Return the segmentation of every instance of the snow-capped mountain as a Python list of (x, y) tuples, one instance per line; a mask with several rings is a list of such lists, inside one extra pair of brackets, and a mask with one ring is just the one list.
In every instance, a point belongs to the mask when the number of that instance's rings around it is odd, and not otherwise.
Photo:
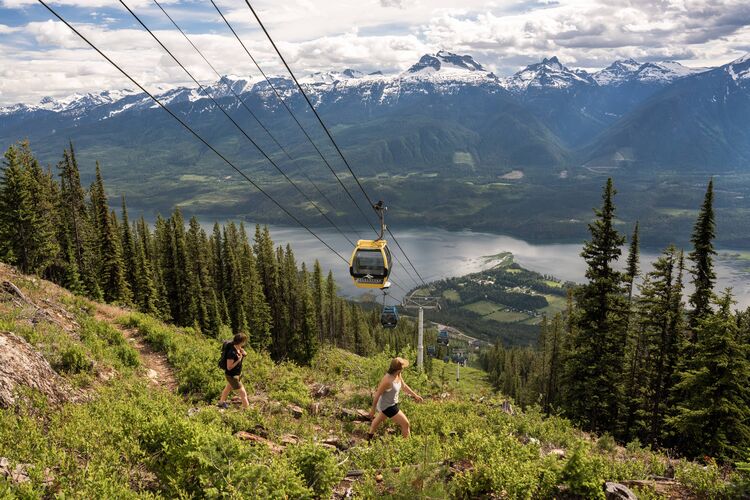
[(76, 93), (61, 99), (55, 99), (51, 97), (45, 97), (36, 105), (18, 104), (8, 107), (0, 107), (0, 115), (6, 115), (16, 113), (25, 113), (37, 111), (48, 111), (57, 113), (68, 112), (75, 112), (84, 113), (96, 107), (109, 104), (113, 104), (137, 93), (129, 89), (123, 89), (119, 90), (106, 90), (98, 94), (88, 93), (81, 94)]
[(580, 71), (572, 70), (561, 64), (557, 57), (554, 56), (550, 58), (545, 58), (539, 63), (530, 65), (508, 78), (502, 80), (502, 85), (511, 92), (519, 93), (527, 91), (530, 89), (566, 89), (578, 85), (588, 85), (592, 83), (591, 77), (584, 71)]
[[(600, 71), (591, 73), (566, 66), (555, 56), (528, 66), (508, 78), (500, 78), (471, 56), (442, 51), (424, 55), (404, 71), (395, 74), (365, 73), (352, 69), (315, 73), (299, 80), (314, 104), (332, 124), (345, 124), (340, 133), (362, 152), (367, 161), (376, 158), (385, 165), (406, 161), (415, 165), (451, 162), (453, 151), (465, 151), (469, 142), (486, 161), (544, 164), (565, 162), (585, 146), (595, 140), (597, 154), (609, 155), (608, 142), (624, 147), (631, 136), (607, 132), (622, 129), (628, 118), (637, 115), (632, 130), (638, 130), (656, 111), (666, 113), (663, 119), (651, 122), (652, 127), (667, 127), (673, 121), (666, 109), (671, 101), (658, 97), (675, 89), (690, 89), (689, 94), (700, 100), (703, 114), (684, 126), (702, 125), (692, 132), (686, 131), (674, 141), (686, 141), (685, 151), (690, 149), (691, 134), (745, 124), (750, 131), (750, 120), (736, 110), (744, 109), (745, 96), (750, 94), (750, 55), (711, 70), (688, 68), (675, 62), (640, 62), (630, 59), (616, 61)], [(23, 104), (0, 108), (0, 141), (11, 142), (28, 135), (40, 139), (90, 134), (89, 142), (123, 140), (159, 122), (162, 128), (152, 140), (176, 140), (168, 118), (146, 94), (127, 89), (76, 95), (60, 99), (46, 98), (34, 105)], [(289, 129), (289, 120), (270, 86), (260, 77), (228, 75), (204, 87), (222, 106), (241, 117), (240, 105), (234, 94), (263, 119), (269, 129), (280, 128), (279, 134), (290, 134), (288, 141), (299, 141), (301, 135)], [(193, 87), (161, 87), (153, 90), (158, 99), (192, 123), (206, 125), (223, 137), (232, 137), (237, 132), (202, 91)], [(292, 81), (287, 77), (273, 76), (270, 81), (292, 109), (303, 112), (307, 106)], [(736, 103), (730, 111), (735, 121), (723, 120), (720, 108), (730, 101)], [(738, 152), (704, 159), (719, 158), (722, 165), (739, 160)], [(657, 156), (657, 150), (667, 144), (650, 144), (648, 155)], [(735, 151), (744, 151), (744, 145), (736, 141)], [(660, 134), (656, 129), (642, 141)], [(665, 109), (650, 109), (659, 102)], [(671, 156), (660, 155), (660, 162)]]
[(733, 80), (737, 82), (746, 82), (750, 84), (750, 54), (748, 54), (720, 68), (730, 75)]
[[(677, 79), (706, 70), (688, 68), (676, 62), (640, 63), (631, 59), (616, 61), (599, 72), (589, 74), (585, 71), (565, 66), (554, 56), (528, 66), (510, 77), (499, 78), (470, 55), (461, 55), (442, 50), (434, 54), (425, 54), (413, 65), (401, 73), (386, 75), (379, 71), (368, 74), (353, 69), (313, 73), (299, 80), (319, 102), (338, 100), (340, 93), (349, 94), (358, 93), (369, 102), (392, 103), (405, 93), (418, 92), (454, 93), (464, 86), (482, 87), (485, 91), (497, 92), (503, 89), (516, 94), (522, 94), (531, 91), (553, 92), (580, 86), (616, 86), (632, 81), (660, 85), (666, 85)], [(153, 103), (144, 95), (134, 100), (141, 93), (128, 89), (104, 91), (98, 94), (75, 94), (61, 99), (45, 98), (36, 105), (20, 104), (0, 108), (0, 116), (41, 111), (84, 114), (91, 110), (105, 106), (114, 108), (105, 113), (106, 117), (143, 106), (151, 107)], [(235, 94), (254, 93), (273, 98), (266, 82), (262, 78), (228, 75), (206, 88), (214, 98), (225, 98)], [(161, 87), (156, 94), (166, 103), (195, 102), (208, 97), (197, 88), (182, 87)], [(293, 83), (287, 77), (273, 77), (274, 85), (293, 93)], [(743, 60), (733, 62), (741, 66)]]

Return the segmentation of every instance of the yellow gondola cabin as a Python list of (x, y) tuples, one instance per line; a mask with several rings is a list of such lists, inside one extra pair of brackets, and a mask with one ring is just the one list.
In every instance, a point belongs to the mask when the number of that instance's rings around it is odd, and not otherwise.
[(386, 240), (378, 239), (380, 240), (359, 240), (356, 247), (353, 252), (350, 261), (350, 274), (356, 287), (360, 288), (381, 289), (386, 288), (391, 285), (387, 280), (392, 267), (392, 259), (390, 251), (387, 246)]

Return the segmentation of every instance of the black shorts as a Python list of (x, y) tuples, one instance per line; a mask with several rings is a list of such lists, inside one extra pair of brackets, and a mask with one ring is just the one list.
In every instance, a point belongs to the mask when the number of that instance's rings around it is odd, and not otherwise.
[(389, 407), (383, 410), (382, 411), (382, 412), (386, 417), (391, 418), (398, 414), (400, 410), (398, 404)]
[(225, 377), (228, 384), (231, 386), (232, 390), (238, 390), (244, 387), (241, 381), (241, 375), (237, 375), (233, 376), (225, 373)]

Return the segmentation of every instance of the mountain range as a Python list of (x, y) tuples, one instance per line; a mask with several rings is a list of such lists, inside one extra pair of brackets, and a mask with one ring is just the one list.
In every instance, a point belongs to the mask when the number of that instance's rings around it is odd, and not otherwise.
[[(425, 56), (405, 71), (396, 75), (364, 74), (355, 70), (311, 74), (300, 81), (330, 125), (340, 128), (336, 136), (354, 156), (366, 163), (375, 161), (376, 165), (362, 165), (366, 171), (404, 166), (437, 168), (454, 166), (457, 155), (480, 169), (514, 166), (568, 167), (583, 166), (606, 167), (650, 165), (662, 168), (736, 170), (750, 162), (750, 58), (745, 57), (717, 68), (689, 68), (673, 61), (641, 63), (631, 59), (616, 61), (596, 73), (567, 67), (555, 57), (546, 58), (508, 77), (498, 77), (470, 56), (443, 51)], [(130, 144), (138, 140), (146, 123), (166, 125), (149, 115), (163, 113), (145, 94), (128, 90), (106, 90), (98, 94), (77, 94), (64, 99), (46, 98), (34, 105), (20, 104), (0, 109), (0, 137), (5, 143), (26, 136), (44, 140), (61, 135), (107, 148), (117, 135)], [(231, 92), (238, 94), (263, 122), (283, 138), (290, 149), (304, 148), (304, 137), (289, 127), (288, 119), (265, 80), (227, 76), (206, 88), (223, 106), (237, 114), (239, 105)], [(209, 130), (227, 130), (228, 123), (197, 88), (158, 88), (157, 97), (194, 123), (210, 123)], [(303, 102), (288, 78), (272, 77), (273, 84), (298, 113), (304, 112)], [(175, 126), (160, 128), (159, 140), (183, 132)], [(143, 148), (160, 146), (147, 139)], [(258, 142), (269, 144), (264, 136)]]
[[(750, 245), (750, 239), (741, 228), (750, 211), (750, 55), (715, 68), (688, 68), (674, 61), (648, 62), (620, 60), (595, 73), (568, 67), (552, 56), (504, 78), (495, 74), (471, 56), (442, 52), (426, 54), (400, 74), (364, 73), (352, 69), (311, 74), (299, 80), (362, 181), (390, 203), (390, 221), (502, 232), (532, 239), (576, 240), (583, 236), (604, 175), (613, 175), (625, 194), (622, 203), (622, 221), (640, 220), (659, 244), (675, 232), (687, 235), (708, 176), (722, 175), (728, 184), (717, 208), (725, 241)], [(127, 194), (129, 202), (149, 213), (169, 210), (177, 203), (195, 213), (224, 217), (247, 216), (278, 222), (287, 221), (268, 200), (253, 192), (226, 165), (141, 92), (121, 89), (0, 108), (0, 143), (7, 145), (27, 137), (39, 159), (54, 165), (70, 139), (75, 143), (84, 180), (92, 178), (94, 160), (100, 160), (113, 194)], [(290, 176), (306, 183), (305, 177), (315, 180), (331, 200), (342, 197), (336, 181), (263, 79), (227, 75), (206, 88), (219, 104)], [(160, 100), (239, 167), (310, 220), (320, 215), (282, 179), (203, 92), (187, 86), (151, 89)], [(337, 172), (346, 171), (291, 79), (276, 76), (269, 79)], [(355, 216), (345, 199), (329, 212), (340, 219)], [(245, 111), (251, 109), (263, 127)]]

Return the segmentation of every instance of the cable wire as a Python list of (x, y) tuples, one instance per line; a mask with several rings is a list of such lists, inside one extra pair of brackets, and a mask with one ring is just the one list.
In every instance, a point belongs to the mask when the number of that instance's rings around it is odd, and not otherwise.
[(228, 113), (216, 100), (211, 94), (190, 72), (176, 57), (130, 8), (123, 0), (119, 1), (138, 22), (186, 73), (200, 89), (203, 93), (209, 97), (214, 104), (232, 123), (242, 134), (264, 157), (308, 202), (312, 204), (325, 219), (353, 246), (354, 243), (320, 208), (315, 202), (304, 193), (301, 189), (249, 135)]
[[(88, 45), (113, 66), (137, 87), (192, 135), (215, 154), (223, 161), (282, 211), (297, 224), (303, 228), (328, 249), (348, 265), (348, 260), (332, 247), (299, 219), (282, 205), (272, 196), (214, 147), (191, 127), (164, 104), (101, 50), (92, 42), (59, 14), (43, 0), (36, 0), (54, 16), (64, 24)], [(403, 288), (395, 282), (390, 282), (395, 286), (405, 292)]]
[[(375, 205), (351, 167), (348, 161), (341, 150), (327, 127), (302, 87), (268, 31), (249, 1), (250, 0), (244, 0), (247, 5), (287, 70), (326, 134), (349, 171), (372, 208)], [(388, 228), (389, 233), (409, 264), (422, 282), (426, 287), (426, 283), (392, 232)]]
[[(193, 48), (221, 80), (221, 74), (178, 24), (157, 0), (153, 0), (153, 2), (171, 22), (176, 29), (177, 29)], [(234, 90), (230, 85), (229, 89), (234, 96), (269, 136), (290, 161), (295, 161), (289, 153), (263, 124), (257, 117), (240, 96)], [(302, 170), (300, 170), (301, 175), (308, 181), (321, 196), (331, 207), (335, 212), (336, 208), (333, 203), (310, 177)], [(268, 79), (252, 57), (251, 58), (263, 75), (269, 85), (271, 85)], [(349, 224), (351, 231), (359, 236), (359, 233)], [(276, 93), (276, 89), (271, 86), (276, 94), (279, 99), (278, 93)], [(224, 18), (223, 14), (219, 11), (220, 15)]]
[[(268, 77), (215, 2), (211, 0), (212, 4), (227, 26), (266, 81), (276, 97), (296, 123), (300, 129), (356, 207), (372, 230), (377, 234), (377, 230), (368, 219), (364, 211), (322, 153), (308, 133), (301, 124)], [(359, 181), (346, 160), (322, 121), (317, 112), (284, 59), (276, 47), (267, 30), (266, 33), (280, 58), (281, 58), (300, 91), (315, 114), (344, 161), (359, 185)], [(417, 274), (424, 285), (426, 284), (392, 232), (388, 230), (397, 246)], [(411, 280), (419, 287), (419, 282), (412, 276), (407, 267), (403, 266), (404, 271)], [(394, 252), (394, 260), (398, 263), (398, 257)], [(264, 27), (256, 14), (256, 18), (265, 31)], [(372, 201), (363, 190), (369, 202)]]
[(328, 168), (372, 229), (377, 232), (373, 225), (371, 224), (362, 208), (357, 202), (336, 172), (305, 129), (301, 124), (289, 107), (258, 63), (215, 2), (211, 0), (212, 4), (227, 26), (266, 81), (272, 90), (277, 99), (281, 102), (317, 153)]
[(62, 22), (85, 42), (118, 70), (135, 85), (195, 137), (234, 170), (252, 185), (256, 189), (265, 196), (295, 222), (306, 230), (320, 242), (341, 259), (348, 264), (347, 260), (300, 220), (279, 203), (275, 198), (268, 193), (221, 153), (216, 149), (165, 105), (139, 83), (117, 64), (111, 59), (61, 16), (43, 0), (36, 0), (58, 19)]

